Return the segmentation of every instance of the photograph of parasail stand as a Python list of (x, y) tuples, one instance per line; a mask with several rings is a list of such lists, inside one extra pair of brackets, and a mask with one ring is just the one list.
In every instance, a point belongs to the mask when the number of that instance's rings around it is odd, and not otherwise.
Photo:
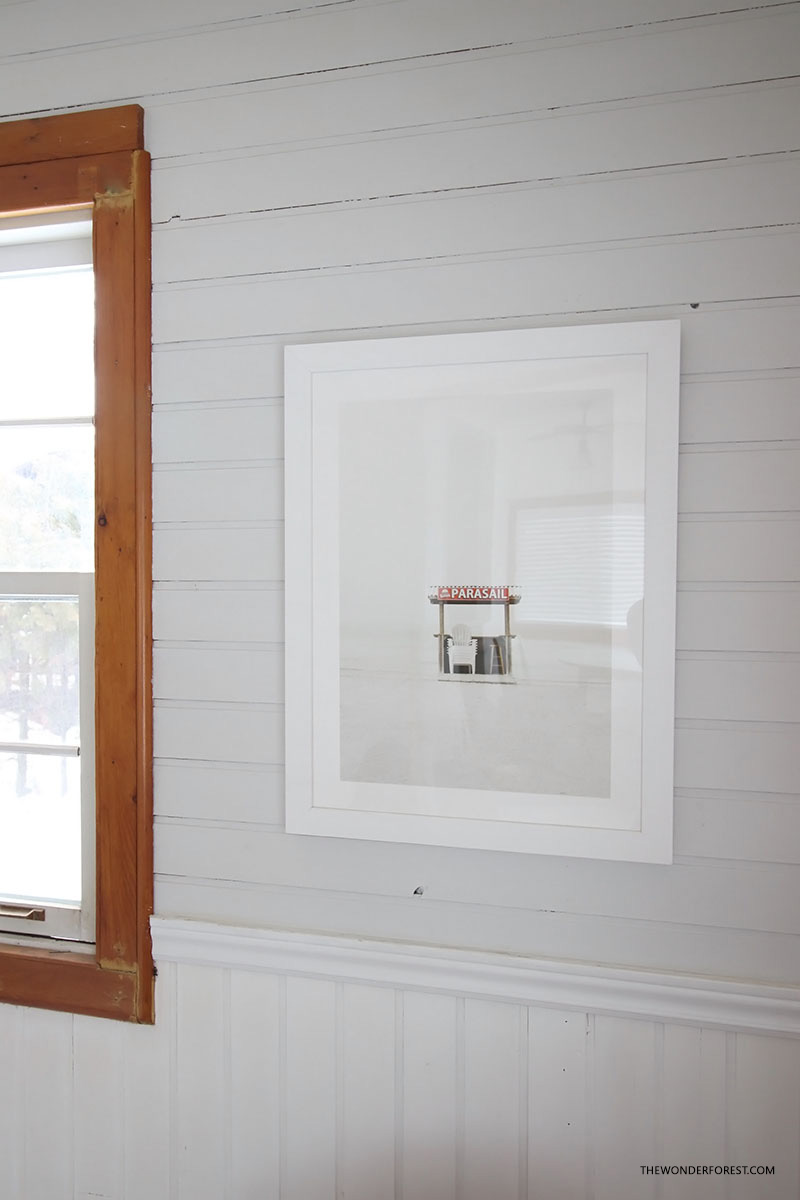
[(287, 591), (287, 827), (298, 832), (534, 851), (664, 859), (672, 851), (667, 822), (671, 801), (677, 350), (677, 324), (654, 324), (515, 331), (296, 346), (286, 349)]
[[(511, 606), (519, 603), (521, 596), (520, 589), (503, 585), (445, 585), (432, 587), (429, 592), (430, 603), (437, 606), (439, 615), (439, 628), (435, 636), (438, 640), (438, 662), (440, 679), (446, 680), (475, 681), (493, 683), (515, 683), (512, 671), (512, 638), (510, 616)], [(503, 634), (473, 635), (469, 625), (461, 623), (454, 624), (450, 633), (445, 632), (445, 614), (447, 605), (502, 605), (504, 616)]]
[[(608, 798), (611, 784), (611, 689), (616, 667), (638, 688), (640, 669), (621, 636), (629, 606), (641, 596), (641, 467), (633, 463), (624, 480), (618, 454), (614, 482), (612, 406), (626, 382), (623, 371), (601, 365), (594, 387), (575, 369), (533, 392), (526, 377), (509, 379), (507, 391), (483, 389), (477, 369), (421, 396), (403, 379), (395, 392), (341, 395), (327, 440), (336, 468), (338, 611), (339, 751), (340, 779), (362, 783)], [(607, 568), (606, 549), (630, 537), (634, 567), (627, 578)]]

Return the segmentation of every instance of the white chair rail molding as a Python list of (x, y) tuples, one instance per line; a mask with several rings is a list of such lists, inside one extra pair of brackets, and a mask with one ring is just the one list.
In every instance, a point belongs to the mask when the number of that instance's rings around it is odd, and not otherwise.
[(153, 917), (151, 923), (155, 961), (230, 970), (240, 970), (465, 997), (524, 1006), (553, 1008), (715, 1028), (800, 1037), (800, 988), (766, 986), (674, 973), (634, 970), (401, 943), (339, 937), (313, 933), (234, 927), (199, 921)]

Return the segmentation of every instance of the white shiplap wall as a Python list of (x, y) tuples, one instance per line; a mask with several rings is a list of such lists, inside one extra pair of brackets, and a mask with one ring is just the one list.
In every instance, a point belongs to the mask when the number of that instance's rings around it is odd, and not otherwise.
[[(797, 371), (798, 162), (792, 142), (800, 16), (796, 3), (720, 14), (695, 6), (468, 4), (357, 4), (198, 36), (236, 57), (207, 64), (214, 87), (197, 92), (197, 68), (148, 104), (148, 140), (154, 152), (156, 651), (159, 912), (232, 922), (287, 925), (779, 981), (797, 978), (798, 779), (796, 627), (798, 434)], [(281, 466), (281, 359), (286, 341), (678, 315), (684, 323), (675, 867), (570, 862), (286, 837), (282, 831)], [(160, 44), (143, 70), (156, 79)]]
[[(778, 983), (798, 981), (800, 534), (800, 342), (798, 321), (800, 3), (717, 6), (705, 0), (348, 0), (322, 4), (268, 0), (23, 1), (0, 4), (0, 111), (8, 117), (138, 100), (154, 162), (154, 569), (157, 909), (160, 914), (250, 926), (276, 926)], [(282, 348), (287, 342), (667, 317), (683, 321), (676, 762), (676, 865), (667, 868), (287, 837), (282, 831)], [(797, 1127), (796, 1053), (777, 1040), (604, 1018), (560, 1021), (550, 1012), (398, 992), (186, 966), (164, 967), (156, 1032), (38, 1013), (0, 1012), (0, 1058), (26, 1097), (15, 1123), (0, 1125), (0, 1193), (29, 1200), (98, 1196), (456, 1197), (507, 1195), (662, 1197), (656, 1185), (631, 1177), (620, 1134), (656, 1152), (788, 1161)], [(797, 1158), (773, 1191), (732, 1190), (729, 1196), (795, 1198)], [(703, 1137), (691, 1113), (704, 1096)], [(696, 1195), (727, 1194), (711, 1183)]]

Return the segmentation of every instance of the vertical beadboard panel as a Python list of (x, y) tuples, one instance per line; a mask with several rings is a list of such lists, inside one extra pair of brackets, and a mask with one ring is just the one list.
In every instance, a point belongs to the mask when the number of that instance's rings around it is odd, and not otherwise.
[(230, 1031), (230, 1066), (231, 1194), (234, 1199), (278, 1195), (280, 1184), (280, 1042), (281, 1036), (279, 980), (267, 975), (237, 971), (231, 975)]
[(587, 1090), (591, 1024), (584, 1013), (530, 1009), (529, 1014), (529, 1079), (528, 1098), (529, 1120), (529, 1176), (531, 1197), (546, 1194), (550, 1200), (581, 1200), (586, 1196), (587, 1176), (587, 1137), (588, 1133)]
[(333, 1200), (336, 1190), (336, 1136), (337, 1114), (336, 1041), (337, 985), (329, 982), (290, 978), (286, 982), (284, 1177), (282, 1181), (281, 1200)]
[(775, 1175), (731, 1180), (730, 1196), (736, 1200), (740, 1196), (762, 1200), (785, 1200), (800, 1195), (800, 1155), (798, 1151), (800, 1124), (800, 1041), (740, 1034), (736, 1038), (734, 1069), (732, 1073), (733, 1092), (729, 1097), (729, 1161), (732, 1165), (775, 1166)]
[[(659, 1132), (658, 1159), (662, 1164), (725, 1164), (726, 1159), (725, 1123), (726, 1101), (726, 1033), (680, 1026), (665, 1026), (663, 1032), (662, 1127)], [(725, 1200), (727, 1180), (719, 1176), (671, 1178), (663, 1187), (677, 1190), (681, 1200)]]
[(463, 1020), (459, 1031), (458, 1010), (463, 1015), (463, 1002), (450, 997), (409, 992), (404, 996), (403, 1015), (403, 1159), (402, 1164), (403, 1200), (457, 1200), (456, 1179), (459, 1073), (458, 1033), (463, 1034)]
[(15, 1102), (6, 1102), (3, 1106), (3, 1118), (0, 1122), (0, 1196), (14, 1197), (23, 1195), (22, 1182), (22, 1156), (20, 1152), (24, 1136), (23, 1124), (24, 1116), (24, 1066), (22, 1060), (22, 1039), (23, 1009), (0, 1003), (0, 1078), (7, 1097), (16, 1097)]
[(464, 1015), (463, 1084), (463, 1144), (461, 1160), (459, 1200), (519, 1200), (521, 1179), (520, 1126), (520, 1093), (526, 1067), (526, 1050), (519, 1007), (508, 1004), (466, 1000)]
[(125, 1186), (124, 1200), (171, 1200), (170, 1183), (170, 1140), (177, 1135), (173, 1128), (170, 1100), (170, 1054), (174, 1028), (175, 981), (177, 969), (173, 963), (160, 964), (156, 987), (157, 1023), (151, 1027), (130, 1025), (123, 1027), (123, 1089)]
[(346, 985), (342, 988), (339, 1021), (341, 1124), (338, 1139), (339, 1150), (338, 1181), (340, 1194), (350, 1200), (393, 1200), (395, 1193), (395, 997), (391, 990), (359, 985)]
[(656, 1116), (659, 1104), (660, 1082), (657, 1078), (656, 1027), (650, 1022), (603, 1016), (597, 1016), (594, 1023), (593, 1092), (591, 1131), (594, 1180), (593, 1200), (653, 1200), (656, 1195), (654, 1177), (642, 1176), (641, 1165), (656, 1165)]
[(73, 1100), (75, 1119), (74, 1148), (74, 1173), (76, 1198), (95, 1196), (121, 1199), (123, 1192), (123, 1074), (122, 1029), (120, 1025), (83, 1016), (75, 1016), (73, 1038), (74, 1052), (73, 1081)]
[(227, 1161), (229, 1098), (227, 1086), (227, 1028), (226, 995), (229, 979), (228, 972), (204, 967), (181, 966), (178, 971), (176, 989), (176, 1007), (177, 1127), (174, 1133), (177, 1156), (177, 1200), (228, 1200)]
[(73, 1106), (72, 1074), (73, 1070), (72, 1017), (65, 1014), (32, 1009), (24, 1011), (22, 1023), (23, 1133), (22, 1197), (26, 1200), (73, 1200), (73, 1175), (74, 1120), (80, 1119)]
[[(20, 1097), (0, 1121), (0, 1196), (14, 1200), (329, 1200), (668, 1200), (793, 1200), (800, 1191), (797, 1148), (800, 1125), (800, 1041), (537, 1008), (365, 984), (275, 976), (267, 972), (161, 965), (158, 985), (159, 1023), (153, 1028), (0, 1007), (0, 1079)], [(775, 1165), (776, 1176), (647, 1177), (641, 1165)]]

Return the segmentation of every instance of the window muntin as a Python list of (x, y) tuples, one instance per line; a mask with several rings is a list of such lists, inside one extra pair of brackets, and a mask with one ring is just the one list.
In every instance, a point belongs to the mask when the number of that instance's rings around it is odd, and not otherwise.
[(94, 936), (94, 771), (93, 767), (94, 627), (94, 292), (90, 230), (85, 211), (0, 221), (0, 326), (4, 351), (0, 359), (0, 930), (24, 936), (39, 935), (91, 942)]

